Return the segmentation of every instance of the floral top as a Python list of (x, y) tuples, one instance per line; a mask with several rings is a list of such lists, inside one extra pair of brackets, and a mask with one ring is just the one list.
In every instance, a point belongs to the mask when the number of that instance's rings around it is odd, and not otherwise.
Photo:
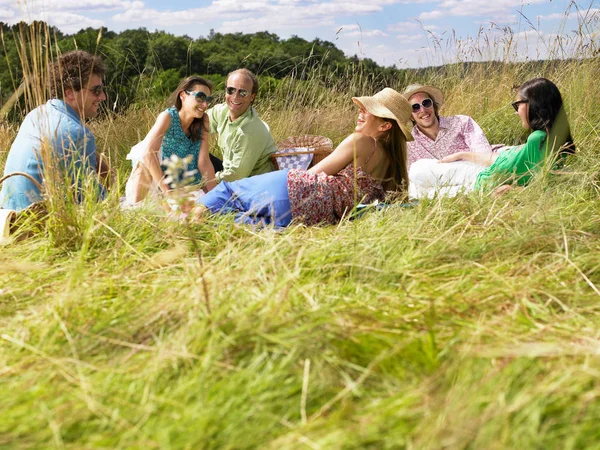
[(413, 127), (412, 133), (415, 141), (407, 142), (408, 160), (409, 167), (414, 162), (421, 159), (441, 159), (446, 156), (462, 151), (479, 152), (491, 152), (492, 149), (484, 133), (480, 127), (471, 117), (463, 115), (455, 115), (457, 116), (441, 117), (439, 119), (440, 130), (435, 141), (426, 136), (417, 126)]
[[(178, 112), (175, 107), (171, 107), (166, 110), (171, 118), (171, 123), (168, 130), (163, 137), (161, 149), (163, 159), (169, 159), (171, 155), (175, 155), (180, 158), (184, 158), (189, 155), (192, 155), (192, 160), (187, 167), (186, 171), (195, 171), (193, 177), (194, 177), (193, 184), (199, 183), (201, 179), (201, 175), (198, 169), (198, 159), (201, 140), (193, 142), (185, 133), (182, 128)], [(163, 171), (166, 169), (166, 166), (161, 164)]]
[(381, 181), (374, 179), (359, 166), (355, 171), (354, 166), (351, 162), (345, 168), (335, 175), (328, 175), (324, 173), (314, 174), (307, 171), (291, 169), (288, 173), (288, 192), (292, 217), (300, 220), (307, 225), (313, 225), (321, 223), (335, 224), (357, 204), (361, 202), (367, 203), (385, 199), (385, 192)]

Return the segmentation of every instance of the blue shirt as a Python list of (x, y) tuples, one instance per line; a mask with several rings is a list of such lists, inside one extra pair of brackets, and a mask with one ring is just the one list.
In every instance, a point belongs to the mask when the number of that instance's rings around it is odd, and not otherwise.
[[(91, 175), (96, 176), (97, 157), (95, 140), (90, 130), (85, 126), (77, 113), (61, 99), (51, 99), (47, 103), (36, 108), (26, 116), (12, 145), (6, 161), (4, 172), (5, 175), (15, 172), (26, 172), (43, 185), (44, 166), (41, 155), (42, 143), (46, 143), (59, 166), (78, 188), (82, 187), (83, 176)], [(41, 199), (41, 195), (37, 187), (28, 179), (22, 176), (15, 176), (4, 181), (0, 195), (0, 208), (20, 210)], [(100, 196), (104, 195), (104, 188), (99, 185)]]

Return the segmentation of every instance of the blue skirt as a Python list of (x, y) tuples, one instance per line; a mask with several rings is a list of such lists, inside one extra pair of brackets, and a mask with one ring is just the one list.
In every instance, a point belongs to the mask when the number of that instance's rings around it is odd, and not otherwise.
[(292, 220), (287, 184), (288, 170), (280, 170), (231, 182), (223, 181), (212, 190), (198, 200), (198, 204), (204, 205), (213, 213), (227, 214), (234, 213), (236, 222), (256, 225), (267, 225), (271, 224), (278, 227), (286, 227)]

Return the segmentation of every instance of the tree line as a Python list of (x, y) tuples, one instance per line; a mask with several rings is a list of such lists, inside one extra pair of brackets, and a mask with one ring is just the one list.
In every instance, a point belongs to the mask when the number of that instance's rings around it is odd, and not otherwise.
[(296, 35), (282, 40), (275, 34), (264, 31), (255, 33), (217, 33), (211, 30), (207, 36), (194, 39), (188, 36), (178, 36), (162, 31), (149, 31), (145, 28), (131, 29), (118, 33), (102, 28), (85, 28), (74, 34), (67, 34), (43, 22), (19, 23), (11, 26), (0, 22), (0, 33), (2, 41), (0, 64), (0, 101), (4, 102), (18, 87), (23, 77), (23, 60), (28, 52), (42, 52), (52, 48), (52, 54), (61, 53), (78, 48), (102, 56), (107, 69), (106, 83), (111, 91), (112, 107), (116, 110), (122, 110), (134, 102), (149, 96), (159, 98), (174, 89), (181, 78), (191, 74), (205, 74), (218, 84), (231, 71), (243, 66), (275, 82), (289, 76), (301, 79), (314, 75), (316, 69), (329, 79), (343, 80), (348, 71), (360, 70), (373, 79), (386, 79), (396, 77), (399, 71), (394, 67), (382, 67), (369, 58), (348, 57), (332, 43), (319, 39), (308, 41)]

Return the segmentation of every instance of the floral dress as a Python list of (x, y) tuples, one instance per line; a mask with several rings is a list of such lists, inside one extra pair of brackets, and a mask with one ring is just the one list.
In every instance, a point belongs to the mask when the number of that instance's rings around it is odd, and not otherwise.
[(385, 192), (381, 181), (375, 179), (360, 167), (356, 168), (351, 163), (335, 175), (328, 175), (324, 173), (315, 174), (301, 170), (289, 170), (288, 175), (288, 192), (291, 212), (294, 219), (301, 221), (307, 225), (313, 225), (321, 223), (337, 224), (357, 203), (368, 203), (385, 198)]

